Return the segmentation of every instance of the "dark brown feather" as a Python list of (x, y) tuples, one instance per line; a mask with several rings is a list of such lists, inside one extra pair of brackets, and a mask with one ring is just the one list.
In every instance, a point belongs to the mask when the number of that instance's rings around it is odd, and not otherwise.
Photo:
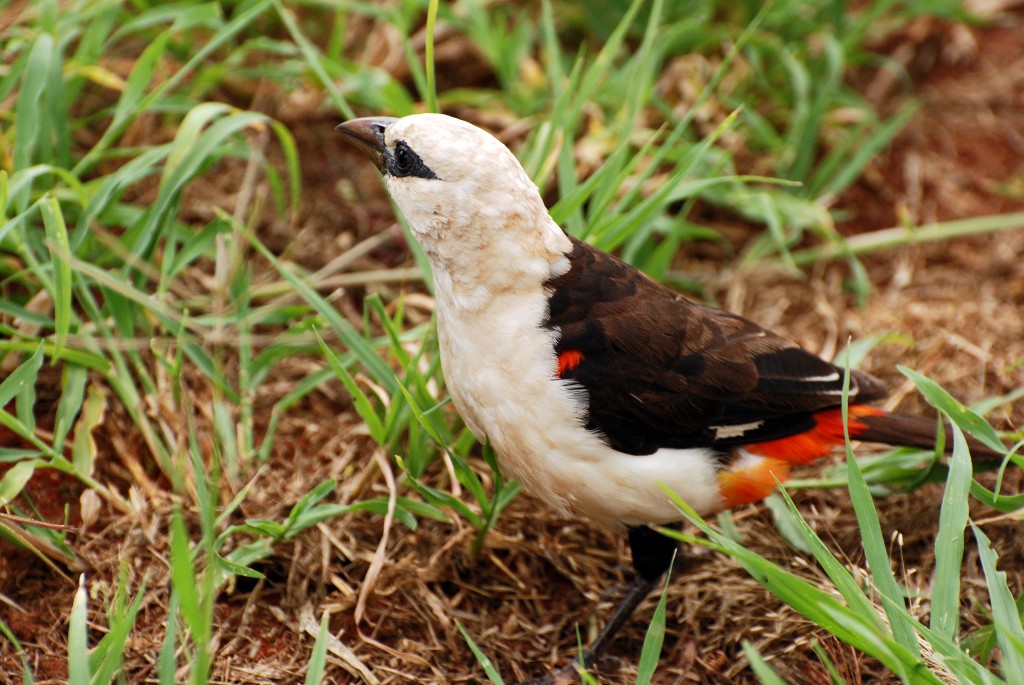
[[(614, 448), (628, 453), (647, 454), (663, 447), (719, 447), (780, 438), (813, 428), (813, 413), (840, 404), (843, 381), (841, 370), (791, 342), (735, 314), (694, 303), (666, 289), (623, 261), (573, 238), (569, 272), (549, 281), (550, 294), (548, 326), (560, 332), (556, 353), (574, 349), (582, 354), (580, 362), (564, 374), (582, 385), (588, 393), (589, 427), (602, 433)], [(885, 397), (885, 389), (877, 379), (856, 370), (851, 376), (850, 401), (865, 402)], [(733, 427), (757, 423), (743, 431)]]

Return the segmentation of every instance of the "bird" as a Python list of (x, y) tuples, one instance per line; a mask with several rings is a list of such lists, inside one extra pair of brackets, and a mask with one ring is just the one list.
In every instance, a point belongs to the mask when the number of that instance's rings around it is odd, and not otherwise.
[[(433, 278), (437, 332), (445, 385), (462, 419), (479, 440), (489, 442), (504, 473), (560, 514), (626, 533), (635, 572), (623, 598), (581, 659), (590, 667), (672, 565), (678, 543), (656, 529), (680, 523), (683, 516), (665, 490), (675, 493), (699, 514), (708, 515), (764, 499), (798, 466), (814, 462), (845, 442), (842, 415), (845, 370), (739, 315), (692, 301), (664, 287), (624, 261), (568, 234), (550, 217), (540, 193), (513, 153), (498, 139), (475, 125), (443, 114), (425, 113), (401, 117), (365, 117), (344, 122), (336, 128), (371, 159), (430, 263)], [(874, 405), (887, 395), (883, 382), (865, 372), (850, 370), (847, 391), (849, 436), (859, 441), (933, 449), (937, 436), (935, 420), (889, 412)], [(969, 437), (973, 458), (996, 459), (1004, 455)]]

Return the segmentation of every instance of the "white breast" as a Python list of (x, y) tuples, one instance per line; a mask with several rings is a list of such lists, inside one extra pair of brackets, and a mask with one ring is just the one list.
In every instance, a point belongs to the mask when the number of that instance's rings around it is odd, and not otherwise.
[(525, 489), (565, 515), (591, 519), (606, 527), (676, 522), (682, 517), (658, 483), (664, 484), (702, 514), (722, 507), (714, 454), (707, 449), (664, 449), (648, 456), (622, 454), (606, 445), (599, 436), (585, 429), (585, 391), (576, 383), (556, 378), (557, 362), (554, 351), (557, 333), (540, 327), (546, 315), (547, 298), (542, 288), (531, 289), (531, 294), (508, 292), (490, 297), (488, 307), (465, 309), (453, 296), (437, 288), (437, 312), (442, 361), (447, 385), (457, 408), (472, 431), (481, 440), (490, 439), (505, 474), (519, 481)]

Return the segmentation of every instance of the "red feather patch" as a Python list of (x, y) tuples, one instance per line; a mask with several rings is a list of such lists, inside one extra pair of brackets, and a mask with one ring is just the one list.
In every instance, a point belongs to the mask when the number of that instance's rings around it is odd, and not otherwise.
[(580, 350), (570, 349), (561, 352), (558, 356), (558, 362), (557, 373), (558, 377), (564, 377), (565, 372), (574, 370), (580, 363), (583, 359), (583, 354)]
[[(750, 444), (743, 446), (748, 452), (797, 465), (807, 464), (828, 454), (832, 448), (844, 442), (841, 408), (833, 408), (813, 414), (817, 425), (810, 430), (780, 439)], [(885, 411), (866, 405), (854, 405), (849, 408), (849, 429), (851, 438), (856, 438), (868, 427), (856, 419), (861, 417), (882, 415)]]
[[(779, 439), (744, 445), (743, 450), (765, 458), (751, 465), (722, 472), (719, 477), (720, 488), (726, 508), (759, 501), (773, 492), (778, 482), (784, 482), (789, 478), (791, 465), (807, 464), (827, 454), (836, 446), (844, 442), (841, 409), (835, 408), (813, 414), (817, 426), (805, 432)], [(865, 405), (854, 405), (849, 408), (849, 427), (851, 438), (855, 438), (866, 430), (867, 426), (856, 418), (886, 414), (883, 410)]]
[(746, 467), (723, 472), (719, 476), (719, 487), (726, 509), (763, 500), (775, 490), (777, 483), (786, 481), (789, 477), (790, 465), (783, 460), (768, 458)]

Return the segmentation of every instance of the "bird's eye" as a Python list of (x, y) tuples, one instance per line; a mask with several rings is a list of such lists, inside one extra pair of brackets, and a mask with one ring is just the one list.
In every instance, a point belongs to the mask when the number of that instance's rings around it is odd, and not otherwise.
[(407, 177), (412, 176), (427, 179), (437, 179), (436, 175), (426, 166), (422, 160), (404, 140), (399, 140), (396, 144), (388, 162), (387, 173), (397, 177)]
[(396, 170), (402, 174), (407, 174), (411, 172), (415, 165), (416, 157), (408, 147), (404, 145), (398, 145), (395, 151), (395, 162)]

